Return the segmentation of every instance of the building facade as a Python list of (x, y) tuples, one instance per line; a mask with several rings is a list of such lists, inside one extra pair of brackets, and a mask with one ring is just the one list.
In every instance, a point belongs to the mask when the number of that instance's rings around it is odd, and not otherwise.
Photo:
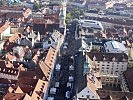
[(98, 69), (99, 69), (99, 77), (101, 77), (102, 84), (105, 85), (107, 84), (112, 85), (116, 85), (116, 87), (119, 83), (120, 85), (120, 81), (122, 73), (127, 70), (128, 62), (128, 56), (126, 54), (118, 53), (88, 53), (89, 58), (93, 61), (94, 66)]

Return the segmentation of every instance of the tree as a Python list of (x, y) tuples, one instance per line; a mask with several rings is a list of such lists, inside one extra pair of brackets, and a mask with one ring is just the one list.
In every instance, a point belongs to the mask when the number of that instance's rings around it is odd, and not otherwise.
[(72, 12), (73, 18), (79, 18), (80, 13), (78, 9), (74, 9)]
[(7, 1), (3, 0), (1, 2), (1, 3), (4, 7), (5, 6), (8, 4)]
[(80, 17), (82, 15), (83, 16), (86, 14), (84, 12), (81, 8), (80, 11)]
[(71, 13), (69, 11), (66, 16), (66, 22), (67, 24), (71, 21), (72, 17)]
[(40, 9), (42, 6), (42, 5), (38, 3), (34, 3), (33, 9), (34, 8), (36, 10)]
[(80, 18), (78, 17), (82, 15), (83, 17), (84, 15), (84, 11), (81, 9), (75, 9), (71, 12), (72, 14), (73, 19), (76, 18)]

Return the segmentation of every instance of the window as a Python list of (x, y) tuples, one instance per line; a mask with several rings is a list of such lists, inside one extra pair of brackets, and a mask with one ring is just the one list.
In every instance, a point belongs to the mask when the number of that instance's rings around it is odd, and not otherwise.
[(86, 95), (87, 98), (90, 98), (90, 95)]
[(104, 70), (101, 70), (101, 72), (104, 72)]
[(101, 70), (101, 72), (104, 72), (104, 70)]
[(111, 65), (106, 65), (109, 66)]
[(106, 81), (109, 81), (109, 78), (106, 78)]
[(94, 96), (91, 97), (94, 98)]
[(84, 95), (81, 96), (84, 97)]
[(89, 91), (88, 92), (89, 94)]
[(109, 67), (105, 68), (108, 69), (109, 69)]
[(51, 44), (51, 41), (49, 39), (48, 44)]
[(101, 68), (104, 69), (104, 67)]
[(110, 78), (110, 81), (113, 81), (113, 78)]

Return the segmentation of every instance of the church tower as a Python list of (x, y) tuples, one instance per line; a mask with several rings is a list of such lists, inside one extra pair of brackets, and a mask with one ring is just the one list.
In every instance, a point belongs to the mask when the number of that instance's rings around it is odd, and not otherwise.
[(66, 16), (66, 0), (61, 0), (61, 4), (59, 16), (59, 28), (65, 28), (66, 24), (65, 22)]

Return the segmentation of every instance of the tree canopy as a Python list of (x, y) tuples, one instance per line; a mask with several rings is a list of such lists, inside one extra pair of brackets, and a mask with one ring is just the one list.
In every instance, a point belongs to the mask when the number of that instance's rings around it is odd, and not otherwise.
[(66, 15), (66, 23), (69, 23), (71, 21), (72, 17), (71, 13), (69, 11)]
[(66, 23), (68, 23), (72, 20), (70, 19), (73, 19), (77, 18), (78, 19), (81, 15), (84, 16), (84, 11), (81, 9), (72, 9), (71, 11), (67, 11), (66, 18)]

